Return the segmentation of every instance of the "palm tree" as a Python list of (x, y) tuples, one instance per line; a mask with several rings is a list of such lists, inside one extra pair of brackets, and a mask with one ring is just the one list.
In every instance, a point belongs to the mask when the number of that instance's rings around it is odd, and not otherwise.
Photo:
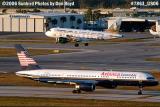
[(48, 30), (50, 29), (50, 24), (49, 23), (51, 22), (51, 18), (47, 18), (46, 21), (45, 26), (47, 31)]
[(76, 17), (72, 15), (71, 17), (70, 15), (70, 21), (75, 21)]
[(85, 13), (85, 20), (88, 21), (92, 21), (92, 15), (93, 17), (92, 9), (90, 7)]
[(75, 21), (76, 17), (72, 15), (71, 17), (70, 15), (70, 19), (71, 25), (73, 28), (73, 21)]
[(72, 26), (70, 27), (73, 29), (76, 27)]
[(3, 9), (2, 12), (4, 14), (8, 13), (7, 12), (7, 9)]
[(94, 21), (100, 18), (101, 16), (101, 10), (95, 10), (93, 13), (93, 21)]
[(78, 26), (83, 22), (81, 21), (83, 20), (79, 19), (77, 21)]
[(78, 18), (77, 23), (79, 26), (82, 22), (82, 20), (80, 19), (79, 20)]
[(61, 28), (62, 27), (65, 27), (63, 25), (67, 20), (67, 18), (63, 16), (60, 18), (60, 20), (62, 24)]
[(53, 19), (52, 21), (52, 25), (55, 25), (53, 26), (57, 25), (58, 22), (57, 19)]

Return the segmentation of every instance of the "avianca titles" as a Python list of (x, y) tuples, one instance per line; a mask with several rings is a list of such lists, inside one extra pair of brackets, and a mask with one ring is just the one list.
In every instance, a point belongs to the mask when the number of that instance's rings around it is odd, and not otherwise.
[(33, 58), (28, 55), (28, 53), (21, 45), (17, 44), (18, 45), (15, 45), (17, 52), (18, 57), (20, 62), (20, 64), (23, 70), (21, 71), (16, 72), (16, 75), (24, 77), (30, 78), (37, 81), (49, 83), (58, 84), (58, 83), (69, 84), (75, 85), (75, 90), (74, 88), (73, 93), (81, 93), (81, 91), (89, 91), (91, 92), (95, 90), (97, 85), (105, 88), (115, 88), (118, 86), (134, 86), (139, 87), (139, 89), (138, 94), (142, 94), (142, 91), (143, 87), (151, 86), (155, 86), (158, 85), (158, 81), (150, 74), (146, 72), (136, 72), (108, 71), (103, 71), (83, 70), (69, 70), (49, 69), (42, 69), (36, 62)]

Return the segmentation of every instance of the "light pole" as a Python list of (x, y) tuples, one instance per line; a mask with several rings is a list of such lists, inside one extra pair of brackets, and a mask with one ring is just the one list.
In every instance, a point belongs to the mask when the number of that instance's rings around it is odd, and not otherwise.
[(65, 0), (63, 0), (64, 10), (65, 14), (66, 12)]

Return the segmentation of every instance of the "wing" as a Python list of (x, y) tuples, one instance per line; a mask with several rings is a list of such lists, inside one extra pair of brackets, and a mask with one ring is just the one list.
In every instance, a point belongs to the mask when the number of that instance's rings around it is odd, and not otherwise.
[(57, 83), (62, 84), (83, 84), (87, 83), (96, 84), (99, 82), (95, 80), (80, 80), (72, 79), (68, 79), (66, 80), (61, 78), (61, 79), (45, 78), (36, 78), (38, 79), (33, 79), (41, 82), (49, 83), (53, 83), (54, 85), (54, 83), (59, 84)]

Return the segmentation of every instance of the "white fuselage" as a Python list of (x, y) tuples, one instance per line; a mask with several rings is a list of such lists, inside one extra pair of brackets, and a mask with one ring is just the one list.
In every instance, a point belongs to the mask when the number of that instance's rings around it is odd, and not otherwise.
[(59, 78), (68, 79), (72, 78), (77, 79), (75, 78), (79, 79), (102, 80), (124, 80), (147, 81), (152, 80), (150, 81), (154, 80), (154, 77), (148, 73), (138, 72), (128, 72), (112, 71), (99, 71), (83, 70), (64, 70), (48, 69), (41, 69), (37, 70), (32, 70), (20, 71), (16, 72), (16, 75), (25, 77), (36, 78)]
[(101, 39), (99, 40), (104, 39), (109, 39), (118, 38), (122, 37), (122, 35), (114, 33), (106, 32), (95, 31), (87, 30), (74, 29), (64, 28), (52, 28), (44, 34), (47, 35), (45, 36), (56, 38), (62, 37), (67, 38), (79, 38), (94, 39)]
[(107, 88), (115, 88), (118, 86), (139, 86), (140, 90), (139, 90), (138, 94), (142, 94), (142, 88), (145, 86), (155, 86), (159, 84), (158, 82), (151, 74), (142, 72), (130, 72), (110, 71), (103, 71), (83, 70), (67, 70), (47, 69), (43, 69), (36, 63), (34, 59), (29, 56), (28, 53), (21, 45), (17, 44), (18, 45), (15, 45), (20, 63), (21, 67), (25, 70), (16, 72), (16, 75), (33, 79), (34, 80), (47, 83), (54, 83), (59, 84), (57, 83), (70, 84), (74, 84), (75, 86), (75, 90), (71, 91), (74, 93), (79, 93), (82, 91), (94, 91), (96, 86), (99, 86)]

